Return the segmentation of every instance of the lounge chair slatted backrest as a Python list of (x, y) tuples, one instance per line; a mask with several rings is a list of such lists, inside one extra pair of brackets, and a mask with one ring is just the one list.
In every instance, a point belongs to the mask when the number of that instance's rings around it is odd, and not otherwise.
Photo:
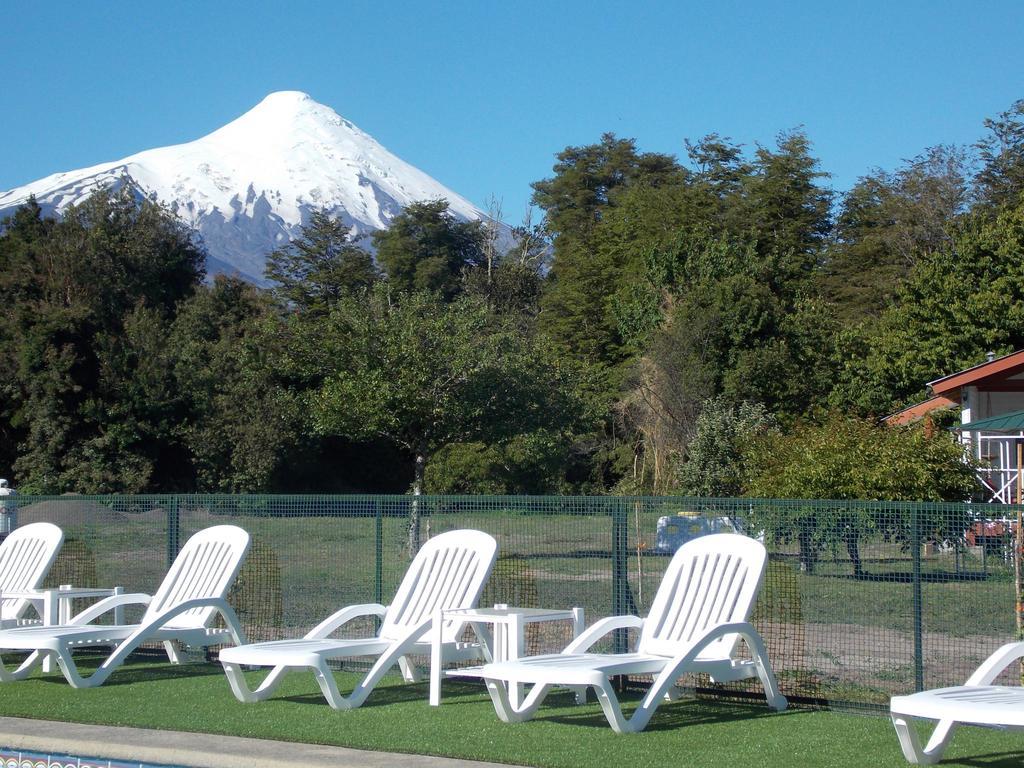
[[(62, 530), (52, 523), (39, 522), (16, 528), (0, 545), (0, 597), (5, 592), (28, 590), (40, 587), (56, 558), (64, 539)], [(11, 621), (21, 618), (29, 606), (29, 601), (22, 598), (1, 598), (0, 603), (0, 621)]]
[[(191, 536), (176, 558), (149, 605), (142, 622), (144, 624), (178, 604), (192, 599), (223, 597), (237, 575), (248, 548), (248, 536), (245, 531), (234, 526), (221, 525), (208, 528)], [(213, 618), (217, 609), (211, 605), (186, 611), (163, 624), (166, 629), (175, 629), (206, 626)]]
[[(671, 561), (656, 594), (638, 642), (638, 653), (665, 656), (674, 656), (680, 647), (705, 634), (709, 628), (726, 623), (746, 621), (751, 612), (766, 565), (766, 549), (756, 540), (728, 534), (720, 534), (702, 537), (689, 543)], [(732, 653), (739, 640), (739, 635), (730, 634), (712, 642), (699, 654), (698, 659), (726, 658)], [(729, 536), (727, 549), (721, 545), (722, 535)]]
[[(458, 531), (458, 536), (436, 536), (423, 545), (407, 572), (384, 618), (379, 635), (383, 639), (395, 640), (406, 637), (410, 629), (433, 617), (438, 608), (458, 608), (475, 606), (494, 561), (497, 545), (493, 538), (481, 531)], [(444, 642), (453, 642), (460, 626), (454, 622), (447, 622), (444, 634)], [(428, 641), (429, 629), (421, 634), (418, 640)]]

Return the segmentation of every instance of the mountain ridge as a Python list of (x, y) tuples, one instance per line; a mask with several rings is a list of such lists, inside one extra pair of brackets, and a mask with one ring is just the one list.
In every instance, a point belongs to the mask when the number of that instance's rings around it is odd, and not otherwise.
[[(34, 196), (46, 215), (59, 214), (105, 185), (116, 189), (130, 183), (138, 194), (165, 204), (187, 225), (197, 232), (208, 253), (207, 274), (235, 273), (255, 283), (264, 285), (263, 270), (267, 254), (295, 237), (313, 209), (323, 208), (351, 228), (355, 237), (386, 228), (398, 213), (413, 202), (445, 198), (453, 215), (462, 221), (488, 220), (488, 216), (469, 201), (395, 155), (345, 117), (300, 91), (273, 92), (237, 119), (192, 142), (145, 150), (114, 161), (54, 174), (0, 194), (0, 221)], [(508, 239), (508, 228), (499, 224), (502, 240)]]

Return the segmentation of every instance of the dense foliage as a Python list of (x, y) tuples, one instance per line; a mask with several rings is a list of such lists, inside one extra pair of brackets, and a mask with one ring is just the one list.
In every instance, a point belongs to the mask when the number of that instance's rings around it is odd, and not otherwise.
[(815, 423), (798, 423), (786, 434), (768, 430), (748, 442), (742, 450), (746, 487), (750, 495), (770, 498), (854, 500), (860, 503), (828, 510), (809, 506), (795, 513), (790, 509), (783, 513), (768, 506), (757, 507), (748, 523), (754, 528), (782, 541), (798, 540), (802, 567), (812, 571), (820, 549), (844, 545), (856, 576), (863, 575), (858, 541), (869, 533), (879, 533), (901, 542), (919, 541), (923, 536), (940, 541), (950, 540), (966, 523), (956, 527), (950, 513), (924, 508), (916, 513), (918, 530), (912, 533), (910, 515), (900, 508), (887, 505), (887, 501), (936, 501), (967, 498), (976, 484), (972, 469), (964, 460), (962, 448), (948, 431), (934, 432), (923, 424), (893, 427), (840, 414), (830, 414)]
[[(686, 158), (639, 151), (636, 141), (605, 134), (595, 144), (567, 147), (556, 155), (552, 176), (532, 185), (542, 223), (518, 228), (510, 248), (490, 224), (460, 222), (442, 201), (416, 202), (370, 240), (360, 240), (323, 210), (313, 213), (297, 240), (267, 256), (268, 291), (226, 277), (202, 282), (203, 249), (169, 212), (127, 190), (102, 192), (53, 221), (31, 201), (0, 227), (0, 472), (28, 492), (230, 491), (668, 492), (904, 499), (962, 499), (972, 492), (955, 445), (920, 434), (878, 430), (873, 420), (923, 396), (924, 382), (1024, 345), (1024, 100), (984, 124), (985, 133), (973, 147), (930, 147), (896, 169), (868, 169), (852, 190), (834, 194), (803, 130), (783, 132), (772, 145), (746, 149), (717, 134), (686, 142)], [(808, 566), (819, 548), (844, 542), (854, 555), (859, 534), (882, 523), (861, 508), (804, 546)], [(885, 534), (903, 537), (902, 522)]]

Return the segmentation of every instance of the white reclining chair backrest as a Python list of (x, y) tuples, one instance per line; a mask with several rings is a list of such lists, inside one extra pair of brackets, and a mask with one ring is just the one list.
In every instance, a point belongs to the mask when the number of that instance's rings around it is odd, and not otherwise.
[[(143, 618), (143, 623), (185, 601), (202, 598), (225, 597), (239, 570), (249, 547), (250, 539), (246, 531), (234, 525), (219, 525), (207, 528), (192, 535), (179, 552), (156, 593), (153, 597)], [(167, 621), (164, 628), (179, 629), (205, 627), (215, 614), (215, 607), (203, 607), (187, 611)]]
[[(55, 560), (63, 542), (64, 535), (59, 527), (51, 523), (39, 522), (16, 528), (0, 545), (0, 598), (6, 592), (39, 588)], [(21, 618), (30, 604), (27, 599), (3, 598), (0, 602), (0, 620), (6, 621)]]
[[(493, 537), (481, 531), (469, 530), (453, 530), (433, 537), (423, 545), (410, 565), (383, 620), (379, 635), (383, 639), (394, 640), (403, 639), (410, 629), (433, 616), (437, 609), (475, 607), (495, 561), (498, 545)], [(448, 621), (442, 638), (446, 643), (456, 640), (457, 624)], [(424, 641), (429, 638), (429, 628), (419, 638)]]
[[(712, 534), (693, 539), (678, 549), (669, 564), (642, 629), (637, 648), (639, 653), (671, 657), (679, 654), (679, 649), (714, 626), (725, 623), (746, 621), (752, 609), (765, 571), (767, 556), (765, 548), (759, 541), (737, 534)], [(726, 659), (732, 653), (739, 638), (735, 635), (727, 635), (712, 643), (698, 656), (699, 660)]]

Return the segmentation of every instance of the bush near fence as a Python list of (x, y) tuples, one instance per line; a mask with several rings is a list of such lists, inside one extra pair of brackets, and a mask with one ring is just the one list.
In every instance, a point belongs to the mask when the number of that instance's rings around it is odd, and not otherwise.
[[(445, 497), (419, 496), (424, 538), (454, 528), (479, 528), (498, 538), (500, 559), (482, 600), (550, 607), (583, 606), (588, 623), (604, 615), (647, 611), (672, 551), (656, 547), (659, 519), (669, 517), (682, 532), (730, 528), (764, 538), (771, 554), (764, 584), (753, 618), (767, 642), (784, 693), (797, 700), (880, 706), (893, 694), (960, 683), (993, 649), (1015, 637), (1012, 550), (968, 545), (965, 528), (975, 519), (1015, 518), (1016, 508), (986, 505), (648, 497)], [(414, 499), (408, 496), (246, 496), (161, 495), (89, 497), (18, 497), (20, 525), (44, 519), (63, 526), (69, 545), (53, 576), (61, 583), (123, 587), (130, 592), (154, 590), (178, 548), (191, 533), (214, 523), (232, 522), (248, 530), (255, 540), (250, 559), (231, 596), (251, 639), (276, 638), (302, 634), (343, 604), (388, 601), (409, 563), (406, 519)], [(530, 652), (556, 650), (568, 640), (568, 628), (551, 628), (528, 638)], [(607, 646), (621, 648), (624, 638), (614, 637)]]

